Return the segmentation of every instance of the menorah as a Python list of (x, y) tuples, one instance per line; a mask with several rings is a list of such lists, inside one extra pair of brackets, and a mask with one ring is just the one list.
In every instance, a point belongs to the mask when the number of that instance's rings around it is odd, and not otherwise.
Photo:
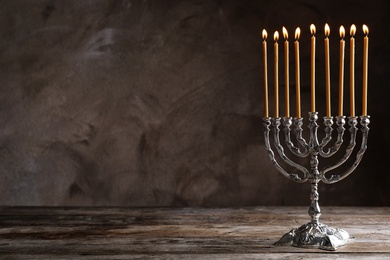
[[(331, 116), (330, 105), (330, 90), (329, 35), (330, 29), (326, 23), (325, 28), (325, 41), (326, 95), (326, 114), (323, 118), (324, 130), (324, 136), (320, 141), (318, 135), (318, 114), (315, 110), (315, 34), (315, 26), (311, 24), (311, 110), (308, 114), (309, 139), (304, 138), (302, 127), (304, 123), (300, 111), (299, 42), (300, 28), (296, 29), (295, 40), (296, 103), (296, 111), (297, 117), (293, 118), (289, 116), (289, 105), (288, 48), (288, 41), (287, 30), (283, 27), (285, 54), (286, 117), (279, 117), (278, 102), (278, 33), (275, 31), (274, 56), (275, 116), (268, 117), (268, 94), (266, 33), (263, 29), (264, 73), (264, 116), (263, 120), (264, 130), (265, 147), (273, 164), (279, 172), (289, 179), (299, 183), (309, 181), (311, 185), (310, 204), (308, 212), (311, 218), (310, 222), (292, 230), (282, 236), (276, 245), (290, 245), (300, 247), (313, 247), (328, 250), (336, 250), (347, 243), (350, 238), (349, 234), (343, 229), (330, 227), (320, 222), (321, 210), (320, 211), (318, 185), (320, 181), (328, 184), (332, 184), (342, 180), (352, 173), (360, 162), (367, 148), (367, 141), (369, 130), (370, 118), (367, 114), (367, 74), (368, 52), (368, 27), (363, 24), (364, 40), (363, 69), (363, 87), (362, 114), (360, 118), (360, 126), (362, 135), (360, 148), (357, 152), (354, 162), (341, 174), (335, 174), (328, 177), (327, 173), (344, 165), (353, 153), (356, 143), (358, 132), (358, 124), (359, 118), (355, 116), (354, 83), (354, 66), (355, 46), (354, 37), (356, 29), (355, 25), (351, 25), (350, 56), (350, 116), (346, 117), (343, 113), (344, 50), (344, 27), (340, 26), (340, 69), (339, 92), (339, 107), (338, 116)], [(332, 164), (319, 170), (319, 158), (329, 158), (337, 154), (341, 156)], [(275, 158), (275, 150), (283, 162), (300, 172), (300, 174), (288, 172)], [(309, 157), (310, 169), (290, 158), (293, 156), (297, 157)], [(342, 146), (344, 138), (346, 118), (349, 126), (350, 138), (349, 144)], [(337, 132), (337, 140), (331, 145), (332, 132), (336, 126)], [(280, 129), (283, 128), (285, 146), (281, 145)], [(294, 144), (291, 134), (295, 135), (296, 140)], [(285, 149), (289, 150), (289, 156), (285, 154)], [(343, 155), (341, 147), (346, 147)], [(270, 139), (274, 139), (271, 147)], [(273, 136), (269, 136), (272, 130)]]

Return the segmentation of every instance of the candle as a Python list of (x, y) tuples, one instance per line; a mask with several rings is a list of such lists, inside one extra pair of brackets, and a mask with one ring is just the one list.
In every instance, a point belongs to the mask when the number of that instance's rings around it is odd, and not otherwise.
[(263, 48), (263, 60), (264, 78), (264, 118), (268, 118), (269, 117), (268, 104), (268, 90), (267, 63), (267, 43), (266, 41), (267, 37), (267, 33), (265, 29), (264, 28), (262, 32), (263, 44), (262, 42)]
[(285, 40), (284, 45), (284, 55), (285, 83), (285, 115), (286, 117), (290, 117), (290, 113), (289, 94), (289, 50), (288, 33), (286, 28), (284, 26), (283, 29), (283, 35)]
[(329, 39), (330, 29), (328, 24), (325, 24), (325, 37), (324, 41), (325, 49), (325, 69), (326, 89), (326, 116), (329, 117), (331, 116), (331, 110), (330, 91), (330, 64), (329, 45)]
[(316, 29), (313, 23), (310, 26), (311, 36), (312, 34), (311, 41), (311, 75), (311, 112), (315, 112), (315, 45), (316, 41), (315, 37)]
[(295, 72), (296, 92), (296, 114), (297, 118), (301, 118), (301, 110), (300, 91), (300, 69), (299, 50), (299, 41), (300, 33), (300, 29), (298, 26), (295, 31), (295, 41), (294, 45), (295, 49)]
[(344, 68), (345, 48), (345, 43), (344, 39), (345, 35), (345, 28), (342, 26), (340, 26), (340, 31), (339, 29), (340, 35), (340, 53), (339, 72), (339, 101), (338, 114), (339, 116), (343, 116), (343, 102), (344, 82)]
[(363, 83), (362, 102), (362, 114), (363, 116), (367, 116), (367, 94), (368, 74), (368, 35), (369, 31), (367, 26), (365, 25), (363, 25), (363, 30), (365, 37), (364, 36), (363, 55)]
[(356, 32), (356, 26), (353, 24), (350, 29), (350, 37), (351, 35), (350, 42), (350, 116), (353, 117), (355, 116), (355, 41), (354, 37)]
[(275, 118), (278, 118), (279, 116), (279, 92), (278, 71), (278, 43), (279, 35), (278, 31), (275, 31), (274, 36), (274, 93), (274, 106)]

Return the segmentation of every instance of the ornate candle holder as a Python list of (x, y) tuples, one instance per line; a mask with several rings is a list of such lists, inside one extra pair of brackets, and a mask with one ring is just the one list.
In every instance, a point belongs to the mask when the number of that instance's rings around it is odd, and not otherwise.
[[(303, 183), (309, 180), (311, 184), (311, 203), (308, 212), (311, 218), (310, 222), (298, 228), (293, 229), (281, 237), (275, 244), (278, 245), (290, 245), (300, 247), (313, 247), (328, 250), (337, 250), (337, 248), (346, 244), (351, 236), (344, 230), (337, 228), (333, 228), (319, 222), (321, 212), (318, 201), (319, 201), (318, 184), (321, 181), (327, 184), (333, 184), (345, 178), (355, 170), (362, 158), (367, 148), (367, 141), (369, 129), (369, 116), (360, 116), (360, 121), (362, 136), (360, 149), (357, 153), (354, 163), (343, 173), (326, 177), (326, 173), (336, 168), (345, 163), (352, 153), (356, 144), (356, 138), (358, 130), (358, 117), (349, 117), (348, 121), (350, 136), (350, 140), (349, 144), (346, 148), (344, 156), (334, 164), (319, 170), (319, 156), (325, 158), (331, 157), (338, 151), (342, 144), (345, 130), (344, 126), (346, 121), (344, 116), (336, 116), (337, 133), (337, 139), (333, 146), (326, 149), (326, 147), (332, 139), (333, 124), (333, 117), (324, 117), (325, 137), (319, 143), (317, 134), (318, 128), (317, 119), (318, 121), (318, 112), (309, 112), (309, 120), (310, 138), (308, 144), (302, 134), (303, 119), (301, 118), (270, 118), (263, 118), (265, 146), (271, 160), (279, 172), (280, 172), (286, 177), (298, 183)], [(279, 134), (281, 125), (283, 123), (285, 140), (286, 145), (293, 155), (300, 157), (305, 157), (310, 156), (310, 170), (287, 157), (281, 144)], [(289, 165), (302, 172), (302, 176), (285, 171), (275, 159), (275, 154), (270, 144), (270, 129), (273, 133), (274, 147), (283, 161)], [(290, 134), (293, 122), (294, 122), (296, 139), (300, 147), (293, 144)]]

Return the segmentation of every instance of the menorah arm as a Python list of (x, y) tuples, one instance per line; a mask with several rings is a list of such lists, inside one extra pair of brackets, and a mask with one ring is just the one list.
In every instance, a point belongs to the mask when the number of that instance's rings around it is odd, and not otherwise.
[[(298, 174), (289, 173), (282, 168), (277, 161), (276, 162), (275, 156), (270, 144), (270, 134), (269, 136), (271, 122), (270, 118), (263, 118), (264, 131), (265, 147), (270, 158), (272, 163), (276, 167), (278, 171), (284, 175), (287, 178), (299, 183), (302, 183), (308, 180), (308, 171), (304, 168), (303, 167), (296, 164), (299, 168), (303, 168), (305, 170), (299, 169), (299, 170), (303, 171), (304, 176), (303, 177), (303, 178), (299, 177)], [(278, 142), (280, 146), (280, 142), (278, 141)], [(278, 152), (280, 152), (279, 150), (278, 148)], [(294, 162), (291, 163), (295, 164)]]
[(276, 118), (273, 120), (274, 144), (277, 149), (279, 156), (289, 165), (296, 168), (297, 169), (303, 173), (303, 179), (306, 181), (308, 177), (309, 171), (304, 167), (294, 162), (285, 155), (283, 146), (281, 145), (279, 136), (280, 130), (280, 118)]
[(305, 155), (306, 153), (305, 157), (309, 152), (308, 146), (309, 148), (309, 146), (306, 141), (303, 137), (302, 132), (303, 134), (302, 124), (303, 126), (303, 118), (294, 118), (294, 120), (296, 136), (297, 141), (303, 146), (305, 150), (303, 152)]
[(333, 118), (331, 117), (324, 117), (325, 132), (326, 134), (324, 138), (322, 140), (320, 146), (323, 147), (327, 145), (332, 138), (331, 133), (332, 135), (333, 127), (332, 129), (333, 122)]
[[(284, 127), (285, 141), (286, 145), (293, 154), (300, 157), (305, 157), (307, 156), (309, 152), (307, 148), (308, 147), (303, 146), (304, 150), (302, 151), (301, 152), (300, 148), (296, 147), (291, 140), (291, 136), (290, 134), (291, 130), (290, 127), (292, 124), (292, 119), (290, 118), (283, 118), (283, 123)], [(303, 141), (305, 144), (305, 141), (302, 136), (302, 133), (300, 133), (301, 144)]]
[(356, 158), (354, 162), (351, 167), (346, 170), (346, 171), (339, 175), (333, 175), (329, 178), (326, 178), (325, 174), (329, 171), (335, 169), (347, 160), (351, 154), (356, 143), (356, 133), (357, 129), (356, 126), (357, 122), (356, 117), (350, 117), (350, 121), (351, 129), (350, 127), (351, 137), (351, 141), (344, 156), (340, 161), (333, 165), (326, 167), (320, 172), (321, 180), (327, 184), (331, 184), (339, 181), (345, 178), (354, 171), (360, 162), (367, 148), (367, 144), (369, 129), (368, 125), (369, 123), (369, 116), (361, 116), (362, 134), (362, 141), (360, 149), (357, 153)]
[(335, 154), (339, 149), (343, 142), (343, 137), (345, 129), (344, 127), (345, 123), (345, 116), (336, 116), (338, 128), (337, 129), (338, 133), (337, 140), (333, 146), (329, 148), (325, 153), (324, 149), (324, 145), (325, 147), (331, 139), (332, 126), (333, 122), (331, 117), (324, 117), (324, 124), (326, 127), (326, 136), (322, 141), (320, 145), (319, 154), (323, 157), (329, 157)]

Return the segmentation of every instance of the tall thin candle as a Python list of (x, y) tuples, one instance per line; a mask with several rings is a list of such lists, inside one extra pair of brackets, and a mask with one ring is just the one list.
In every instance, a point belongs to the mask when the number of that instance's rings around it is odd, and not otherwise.
[(295, 29), (295, 41), (294, 45), (295, 49), (295, 73), (296, 93), (296, 116), (297, 118), (301, 118), (301, 109), (300, 90), (300, 72), (299, 45), (299, 41), (300, 33), (301, 31), (299, 27)]
[(350, 37), (351, 35), (350, 42), (350, 116), (353, 117), (355, 116), (355, 41), (354, 37), (356, 32), (356, 27), (353, 23), (350, 29)]
[(279, 33), (276, 31), (275, 30), (274, 37), (274, 93), (274, 99), (275, 97), (274, 106), (275, 118), (278, 118), (279, 116), (279, 86), (278, 77), (279, 79), (278, 72), (278, 59), (279, 61), (278, 53), (278, 45)]
[(290, 117), (290, 111), (289, 92), (289, 50), (288, 33), (286, 28), (284, 26), (283, 29), (283, 35), (285, 40), (284, 45), (284, 59), (285, 85), (285, 115), (286, 117)]
[(265, 29), (263, 29), (262, 34), (263, 43), (262, 41), (263, 49), (263, 61), (264, 77), (263, 76), (264, 84), (264, 93), (263, 91), (264, 97), (264, 118), (268, 118), (269, 117), (268, 102), (268, 82), (267, 63), (267, 43), (266, 41), (267, 37), (267, 33)]
[(362, 114), (363, 116), (367, 116), (367, 97), (368, 77), (368, 35), (369, 31), (367, 26), (365, 25), (363, 25), (363, 30), (365, 37), (364, 36), (363, 55), (363, 86), (362, 91), (363, 89), (362, 96)]
[(329, 41), (330, 29), (328, 24), (325, 24), (325, 37), (324, 41), (325, 47), (325, 66), (326, 94), (326, 116), (329, 117), (331, 116), (331, 112), (330, 87), (330, 62), (329, 45)]
[(315, 37), (316, 29), (313, 23), (310, 25), (311, 37), (311, 64), (310, 69), (311, 67), (311, 74), (310, 72), (311, 77), (311, 81), (310, 79), (311, 85), (311, 112), (315, 112), (315, 57), (316, 39)]
[(339, 116), (343, 116), (343, 104), (344, 84), (344, 69), (345, 49), (345, 43), (344, 39), (345, 35), (345, 28), (342, 26), (340, 26), (340, 31), (339, 29), (340, 35), (340, 53), (339, 72), (339, 101), (338, 114)]

